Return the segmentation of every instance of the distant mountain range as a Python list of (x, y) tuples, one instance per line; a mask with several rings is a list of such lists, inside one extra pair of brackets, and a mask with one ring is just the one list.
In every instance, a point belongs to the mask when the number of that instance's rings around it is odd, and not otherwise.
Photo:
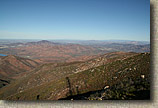
[(148, 41), (139, 41), (125, 40), (51, 40), (49, 41), (60, 43), (70, 43), (75, 44), (90, 45), (102, 45), (114, 43), (128, 44), (141, 45), (150, 44), (150, 42)]
[(83, 44), (79, 43), (81, 44), (74, 43), (76, 44), (68, 43), (61, 43), (53, 42), (45, 40), (41, 40), (43, 41), (32, 42), (24, 43), (14, 43), (2, 45), (0, 47), (0, 53), (9, 55), (7, 54), (15, 55), (23, 57), (29, 58), (40, 61), (41, 62), (59, 62), (63, 61), (64, 62), (77, 61), (88, 60), (89, 58), (93, 58), (94, 56), (106, 53), (119, 51), (130, 52), (150, 52), (150, 44), (137, 44), (140, 42), (132, 42), (134, 41), (120, 43), (106, 42), (102, 41), (99, 43), (97, 43), (101, 41), (96, 41), (95, 43), (94, 43), (90, 41), (81, 41), (83, 42), (87, 42), (87, 45)]

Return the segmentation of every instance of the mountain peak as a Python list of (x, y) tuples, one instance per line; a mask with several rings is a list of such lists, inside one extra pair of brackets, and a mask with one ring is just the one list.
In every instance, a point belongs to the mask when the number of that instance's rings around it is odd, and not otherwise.
[(51, 43), (51, 42), (46, 40), (42, 40), (37, 42), (47, 43)]
[(55, 43), (50, 41), (44, 40), (40, 40), (42, 41), (34, 42), (29, 42), (25, 44), (28, 45), (44, 45), (42, 44), (47, 45), (49, 44), (50, 45), (55, 45), (59, 43)]
[(6, 58), (4, 59), (14, 59), (18, 58), (14, 55), (9, 55), (4, 57)]
[(15, 76), (20, 73), (23, 73), (24, 72), (32, 69), (39, 65), (37, 62), (30, 59), (22, 58), (23, 57), (18, 57), (14, 55), (10, 55), (6, 56), (0, 59), (0, 65), (1, 67), (0, 72), (0, 76), (2, 76), (2, 75), (7, 77), (9, 78), (13, 78), (14, 76), (15, 74)]

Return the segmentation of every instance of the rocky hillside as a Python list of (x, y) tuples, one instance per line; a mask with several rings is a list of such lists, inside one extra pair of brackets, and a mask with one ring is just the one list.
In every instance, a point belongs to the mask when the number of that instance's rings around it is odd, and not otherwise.
[(26, 73), (24, 72), (28, 72), (28, 71), (33, 69), (39, 65), (38, 63), (30, 59), (24, 58), (19, 57), (11, 55), (7, 55), (9, 56), (0, 57), (0, 84), (2, 88), (2, 85), (6, 85), (8, 83), (9, 85), (10, 81), (10, 80), (15, 79), (17, 79), (22, 76), (22, 74)]
[(101, 90), (106, 87), (112, 87), (119, 82), (125, 80), (128, 78), (136, 79), (142, 75), (148, 76), (149, 72), (149, 63), (150, 53), (134, 53), (114, 52), (116, 53), (111, 53), (103, 55), (87, 61), (81, 62), (64, 63), (48, 64), (41, 65), (41, 66), (33, 70), (30, 74), (23, 77), (16, 81), (12, 82), (12, 84), (2, 88), (0, 91), (0, 99), (19, 100), (34, 100), (38, 99), (43, 100), (56, 100), (69, 97), (81, 95), (90, 92), (94, 91)]

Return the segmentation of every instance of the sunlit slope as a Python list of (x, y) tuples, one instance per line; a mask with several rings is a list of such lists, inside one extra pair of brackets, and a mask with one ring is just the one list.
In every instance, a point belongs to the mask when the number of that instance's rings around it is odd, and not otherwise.
[(19, 57), (12, 55), (7, 55), (9, 56), (1, 57), (0, 62), (0, 74), (7, 77), (11, 77), (15, 76), (20, 73), (30, 70), (34, 68), (38, 65), (38, 63), (30, 59)]
[[(61, 75), (61, 73), (55, 74), (51, 73), (56, 76), (54, 77), (55, 79), (47, 82), (41, 83), (41, 85), (29, 87), (23, 90), (19, 90), (19, 87), (27, 84), (30, 77), (22, 78), (11, 85), (0, 90), (0, 97), (1, 99), (20, 100), (34, 100), (38, 99), (43, 100), (56, 100), (62, 98), (68, 97), (68, 96), (80, 94), (88, 92), (102, 89), (107, 85), (111, 86), (122, 80), (126, 78), (131, 77), (135, 78), (140, 76), (141, 75), (149, 74), (149, 63), (150, 53), (146, 53), (136, 54), (134, 53), (129, 56), (120, 58), (118, 56), (109, 60), (110, 61), (95, 67), (88, 68), (79, 72), (73, 72), (73, 67), (76, 71), (77, 68), (76, 68), (79, 64), (76, 63), (67, 65), (71, 71), (70, 73)], [(60, 68), (63, 68), (62, 72), (63, 73), (67, 71), (67, 68), (64, 68), (61, 65)], [(33, 74), (31, 76), (34, 78)], [(52, 74), (47, 75), (50, 76)], [(60, 78), (56, 78), (55, 77), (58, 77)]]
[(26, 70), (27, 71), (31, 70), (33, 69), (39, 65), (38, 63), (30, 59), (19, 57), (12, 55), (7, 55), (9, 56), (1, 57), (0, 58), (0, 88), (5, 86), (9, 84), (10, 84), (11, 81), (17, 79), (21, 78), (25, 73), (27, 74)]

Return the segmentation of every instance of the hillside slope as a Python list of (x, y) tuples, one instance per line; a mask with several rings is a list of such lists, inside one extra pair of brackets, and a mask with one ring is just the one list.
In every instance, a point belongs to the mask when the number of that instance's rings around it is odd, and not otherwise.
[(15, 92), (21, 92), (27, 89), (47, 83), (51, 81), (55, 81), (58, 80), (63, 77), (68, 76), (72, 74), (81, 72), (88, 69), (103, 65), (104, 64), (114, 61), (116, 59), (120, 59), (135, 55), (137, 53), (133, 53), (117, 52), (113, 52), (115, 53), (111, 53), (105, 54), (103, 55), (87, 61), (81, 62), (63, 63), (49, 63), (41, 65), (34, 69), (28, 72), (27, 73), (29, 74), (25, 74), (25, 76), (14, 82), (9, 86), (7, 87), (9, 88), (4, 88), (5, 90), (6, 91), (11, 94)]
[[(55, 67), (50, 64), (44, 65), (39, 69), (29, 75), (20, 79), (17, 81), (5, 87), (0, 90), (0, 99), (19, 100), (34, 100), (38, 99), (43, 100), (56, 100), (70, 96), (73, 96), (89, 92), (103, 89), (107, 85), (111, 87), (112, 86), (116, 84), (118, 82), (130, 77), (134, 79), (141, 76), (142, 75), (148, 75), (149, 73), (149, 63), (150, 53), (142, 53), (138, 54), (134, 53), (120, 53), (122, 54), (113, 53), (113, 54), (101, 56), (100, 61), (107, 61), (100, 64), (101, 65), (92, 66), (92, 67), (86, 64), (90, 63), (88, 64), (93, 64), (94, 62), (91, 63), (91, 61), (82, 63), (73, 63), (60, 65)], [(84, 66), (90, 68), (80, 68)], [(76, 69), (82, 69), (80, 71), (76, 71)], [(98, 65), (99, 61), (97, 58), (96, 61), (98, 60)], [(79, 66), (81, 66), (81, 67), (77, 68)], [(42, 69), (43, 67), (43, 71), (42, 73)], [(50, 80), (46, 80), (49, 79), (50, 77)], [(119, 55), (124, 55), (122, 56)], [(111, 58), (109, 59), (106, 58)], [(47, 70), (44, 69), (49, 69)], [(54, 70), (51, 69), (56, 69)]]
[(9, 56), (0, 57), (0, 82), (1, 88), (3, 84), (4, 86), (8, 83), (10, 83), (10, 80), (19, 78), (20, 77), (21, 77), (24, 72), (28, 71), (33, 69), (39, 65), (38, 63), (32, 60), (25, 58), (23, 58), (11, 55), (7, 55)]

